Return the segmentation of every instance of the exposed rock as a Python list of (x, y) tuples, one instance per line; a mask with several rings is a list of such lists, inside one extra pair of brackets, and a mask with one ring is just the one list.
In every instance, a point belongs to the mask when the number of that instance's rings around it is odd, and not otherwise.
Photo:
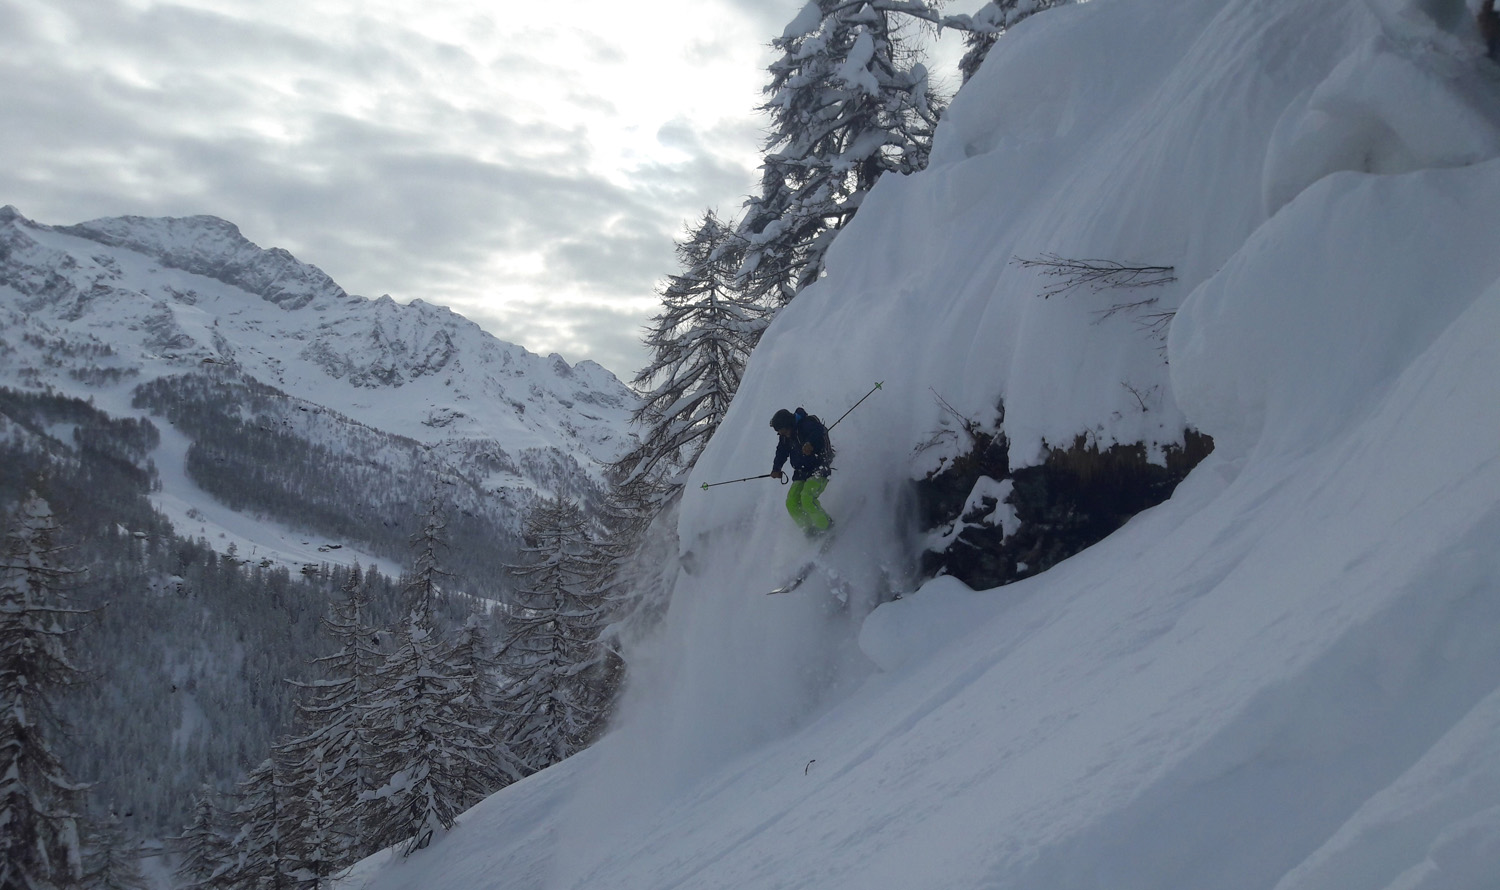
[(1103, 449), (1082, 434), (1067, 448), (1049, 446), (1042, 464), (1011, 470), (1005, 433), (969, 427), (971, 449), (917, 483), (923, 527), (930, 530), (921, 568), (923, 576), (952, 575), (975, 589), (994, 588), (1037, 574), (1107, 537), (1136, 514), (1167, 499), (1188, 472), (1213, 450), (1212, 438), (1192, 430), (1184, 430), (1182, 443), (1161, 445), (1156, 460), (1151, 460), (1146, 443), (1115, 444)]
[(319, 268), (302, 263), (281, 248), (262, 249), (244, 237), (236, 226), (215, 216), (152, 219), (134, 216), (96, 220), (73, 226), (57, 227), (56, 231), (131, 250), (156, 259), (164, 265), (212, 278), (240, 288), (288, 310), (300, 309), (318, 299), (333, 300), (347, 298), (347, 293)]

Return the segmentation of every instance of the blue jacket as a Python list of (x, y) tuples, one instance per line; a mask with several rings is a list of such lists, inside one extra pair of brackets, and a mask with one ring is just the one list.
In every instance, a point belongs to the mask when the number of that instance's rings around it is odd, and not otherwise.
[[(773, 473), (780, 472), (784, 464), (790, 461), (793, 481), (802, 481), (815, 476), (828, 476), (831, 471), (830, 463), (832, 456), (826, 429), (816, 416), (807, 415), (803, 409), (797, 408), (791, 434), (784, 438), (780, 438), (774, 460)], [(803, 444), (812, 444), (812, 454), (804, 454)]]

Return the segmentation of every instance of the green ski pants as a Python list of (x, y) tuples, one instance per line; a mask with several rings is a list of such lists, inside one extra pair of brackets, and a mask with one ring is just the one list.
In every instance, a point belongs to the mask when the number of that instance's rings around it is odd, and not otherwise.
[(831, 519), (819, 503), (818, 499), (828, 485), (828, 477), (815, 476), (805, 480), (792, 482), (789, 487), (786, 503), (789, 514), (806, 533), (818, 533), (827, 531), (831, 525)]

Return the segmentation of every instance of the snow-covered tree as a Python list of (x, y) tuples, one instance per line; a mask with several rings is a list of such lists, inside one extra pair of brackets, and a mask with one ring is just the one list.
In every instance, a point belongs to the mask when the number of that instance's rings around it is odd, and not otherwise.
[(491, 757), (481, 729), (468, 722), (459, 702), (467, 677), (451, 661), (435, 622), (433, 607), (441, 593), (439, 555), (443, 548), (441, 508), (435, 498), (425, 517), (422, 531), (413, 539), (417, 562), (406, 588), (409, 610), (395, 649), (377, 670), (372, 696), (365, 709), (376, 780), (367, 835), (376, 848), (404, 842), (404, 855), (426, 847), (437, 833), (451, 828), (459, 814), (496, 788)]
[(691, 466), (723, 419), (742, 378), (745, 363), (769, 320), (767, 310), (738, 291), (733, 281), (742, 259), (741, 241), (712, 211), (707, 211), (687, 239), (676, 245), (682, 271), (670, 277), (661, 293), (663, 310), (653, 318), (643, 341), (652, 355), (650, 363), (637, 374), (633, 384), (645, 394), (632, 419), (642, 432), (640, 445), (618, 462), (617, 469), (626, 480), (676, 471)]
[[(330, 886), (333, 875), (357, 858), (350, 851), (353, 839), (343, 829), (341, 810), (330, 793), (332, 766), (323, 759), (321, 747), (315, 746), (304, 761), (284, 766), (283, 792), (285, 801), (283, 841), (284, 873), (299, 890), (319, 890)], [(289, 752), (279, 749), (275, 756), (286, 759)]]
[(966, 50), (959, 63), (962, 80), (966, 84), (980, 66), (1000, 35), (1026, 18), (1036, 13), (1063, 3), (1068, 0), (990, 0), (973, 16), (955, 16), (948, 20), (947, 25), (966, 31), (963, 38)]
[(877, 179), (886, 172), (909, 173), (926, 167), (934, 128), (944, 103), (929, 92), (929, 76), (911, 41), (901, 31), (917, 18), (938, 22), (936, 3), (916, 0), (811, 0), (771, 45), (783, 54), (771, 67), (763, 110), (771, 117), (760, 194), (751, 198), (738, 232), (748, 245), (741, 272), (749, 295), (771, 305), (781, 305), (822, 274), (824, 255), (835, 234), (850, 220)]
[(285, 789), (285, 774), (272, 757), (268, 758), (251, 771), (235, 792), (235, 805), (226, 817), (232, 833), (228, 865), (210, 886), (246, 890), (279, 890), (295, 886), (294, 863), (289, 850), (288, 835), (292, 825), (290, 814), (291, 800)]
[(602, 544), (606, 573), (592, 583), (610, 602), (611, 620), (604, 637), (605, 643), (618, 652), (631, 641), (641, 639), (657, 626), (666, 611), (678, 567), (677, 509), (681, 502), (682, 486), (650, 485), (645, 480), (612, 487), (600, 510), (604, 533)]
[(139, 843), (131, 840), (121, 826), (118, 814), (112, 813), (95, 821), (89, 836), (84, 878), (81, 885), (84, 890), (147, 890), (150, 886), (141, 867)]
[(428, 626), (432, 624), (436, 605), (441, 597), (444, 582), (451, 576), (440, 567), (448, 545), (445, 535), (446, 523), (441, 499), (434, 493), (422, 517), (422, 527), (412, 539), (415, 556), (413, 569), (404, 588), (404, 592), (410, 613), (418, 623)]
[(221, 873), (228, 868), (231, 846), (221, 825), (221, 818), (212, 789), (205, 788), (194, 801), (191, 821), (182, 834), (170, 840), (170, 845), (177, 857), (176, 875), (183, 890), (194, 890), (219, 886), (215, 881)]
[(736, 287), (757, 303), (773, 310), (787, 304), (795, 297), (802, 280), (801, 272), (808, 260), (809, 248), (799, 242), (798, 238), (815, 236), (822, 230), (815, 224), (802, 225), (793, 216), (797, 200), (794, 185), (788, 182), (784, 169), (768, 160), (762, 163), (760, 191), (746, 199), (744, 213), (737, 226), (736, 235), (744, 246), (742, 263), (736, 274)]
[(488, 752), (477, 740), (478, 729), (464, 724), (456, 703), (462, 679), (443, 660), (442, 643), (434, 628), (420, 623), (412, 615), (403, 628), (398, 646), (379, 671), (376, 694), (368, 707), (378, 786), (372, 794), (375, 801), (368, 829), (371, 840), (378, 848), (404, 842), (404, 854), (426, 847), (436, 834), (452, 827), (458, 815), (493, 789), (476, 783), (474, 777), (483, 774)]
[(487, 787), (498, 788), (522, 778), (526, 772), (501, 736), (499, 724), (501, 711), (498, 662), (485, 617), (475, 612), (456, 631), (448, 657), (457, 681), (456, 695), (453, 704), (461, 725), (472, 727), (479, 742), (487, 748), (489, 755), (484, 764), (485, 768), (475, 781)]
[(22, 503), (5, 543), (0, 571), (0, 890), (36, 890), (75, 885), (83, 876), (81, 832), (83, 797), (86, 787), (70, 778), (52, 745), (59, 727), (51, 707), (58, 691), (82, 681), (82, 674), (72, 661), (68, 643), (79, 611), (70, 607), (66, 589), (79, 572), (64, 565), (57, 539), (60, 530), (47, 502), (34, 494)]
[(313, 661), (322, 675), (314, 681), (293, 684), (305, 691), (297, 704), (300, 734), (277, 745), (278, 753), (295, 776), (291, 782), (308, 803), (296, 836), (298, 856), (304, 869), (320, 878), (332, 873), (332, 869), (371, 850), (361, 842), (368, 792), (372, 790), (370, 752), (365, 710), (380, 657), (375, 645), (375, 630), (368, 622), (368, 597), (361, 568), (357, 565), (341, 587), (341, 596), (323, 619), (323, 627), (334, 644), (332, 652)]
[(578, 507), (560, 497), (538, 504), (528, 519), (523, 552), (529, 561), (510, 570), (518, 585), (513, 594), (517, 604), (509, 616), (499, 660), (508, 682), (503, 692), (504, 740), (530, 773), (561, 761), (589, 745), (603, 729), (618, 677), (618, 656), (601, 640), (609, 611), (608, 599), (588, 581), (601, 576), (600, 552), (591, 545), (588, 526)]

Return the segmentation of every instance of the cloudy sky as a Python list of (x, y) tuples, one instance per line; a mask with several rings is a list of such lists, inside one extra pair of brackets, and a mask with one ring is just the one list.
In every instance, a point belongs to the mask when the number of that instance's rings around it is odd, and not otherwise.
[(655, 286), (676, 268), (672, 241), (708, 206), (732, 217), (755, 181), (762, 122), (755, 112), (770, 56), (766, 44), (795, 14), (804, 0), (577, 0), (566, 4), (487, 0), (0, 0), (0, 200), (40, 223), (66, 225), (104, 216), (209, 214), (229, 219), (261, 247), (282, 247), (325, 271), (352, 293), (447, 304), (504, 340), (573, 360), (594, 359), (627, 381), (645, 361), (637, 336), (656, 307)]

